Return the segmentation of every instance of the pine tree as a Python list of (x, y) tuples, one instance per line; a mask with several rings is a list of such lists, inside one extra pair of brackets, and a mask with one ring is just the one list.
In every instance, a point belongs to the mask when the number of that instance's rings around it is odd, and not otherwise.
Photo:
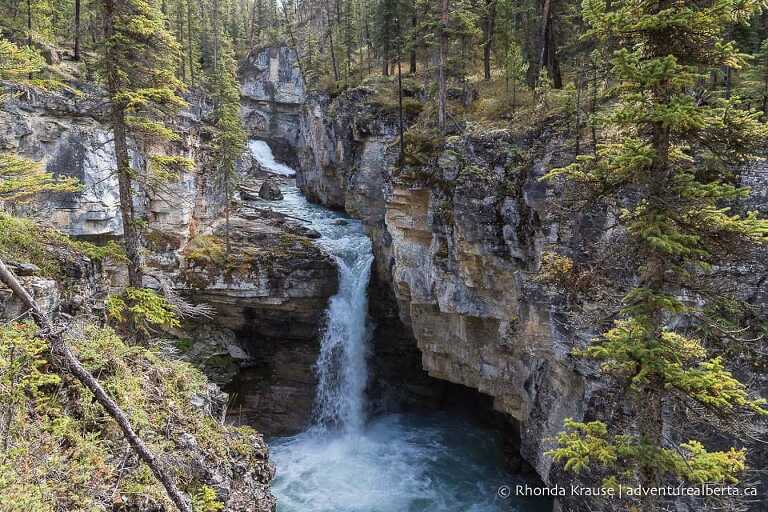
[[(179, 45), (167, 29), (164, 16), (153, 0), (102, 0), (105, 30), (105, 39), (102, 65), (111, 105), (110, 121), (113, 131), (126, 254), (129, 260), (129, 282), (131, 287), (142, 288), (142, 266), (140, 234), (133, 204), (134, 182), (138, 177), (137, 169), (131, 167), (129, 148), (129, 135), (135, 138), (174, 138), (174, 134), (164, 121), (168, 115), (184, 105), (180, 96), (181, 84), (175, 75), (179, 60)], [(190, 165), (182, 160), (161, 158), (154, 161), (161, 171), (177, 165)]]
[(514, 113), (516, 106), (516, 96), (518, 84), (524, 81), (529, 65), (524, 59), (521, 48), (516, 42), (512, 41), (506, 53), (505, 66), (505, 75), (508, 93), (510, 83), (512, 90), (512, 112)]
[(246, 135), (241, 123), (240, 112), (240, 97), (236, 71), (236, 62), (231, 48), (226, 44), (213, 78), (215, 109), (214, 113), (216, 132), (213, 143), (217, 159), (218, 174), (223, 182), (226, 198), (225, 215), (226, 227), (225, 231), (226, 245), (226, 254), (228, 258), (231, 252), (230, 241), (230, 205), (232, 201), (233, 188), (236, 177), (236, 164), (246, 145)]
[[(595, 467), (608, 470), (605, 486), (638, 481), (644, 487), (655, 487), (667, 477), (697, 482), (735, 482), (745, 467), (745, 450), (707, 451), (702, 443), (694, 439), (674, 447), (662, 434), (665, 403), (683, 403), (722, 423), (768, 414), (764, 400), (754, 398), (727, 368), (727, 360), (709, 354), (703, 342), (694, 335), (696, 327), (710, 320), (701, 304), (711, 300), (712, 294), (697, 295), (708, 272), (725, 256), (749, 244), (768, 242), (768, 223), (753, 213), (740, 214), (729, 209), (730, 202), (748, 195), (749, 190), (733, 185), (734, 172), (751, 158), (766, 139), (766, 127), (758, 121), (759, 113), (742, 108), (736, 99), (711, 97), (699, 102), (691, 92), (701, 77), (700, 71), (725, 66), (739, 70), (746, 62), (733, 43), (724, 40), (724, 30), (732, 23), (746, 21), (759, 7), (758, 2), (729, 0), (638, 3), (632, 0), (585, 0), (582, 14), (591, 27), (589, 33), (604, 45), (615, 44), (621, 48), (612, 56), (613, 76), (619, 84), (617, 100), (601, 120), (611, 137), (590, 156), (580, 156), (574, 165), (552, 171), (546, 178), (565, 177), (591, 196), (614, 200), (623, 205), (620, 220), (637, 255), (637, 285), (626, 295), (620, 319), (580, 354), (602, 362), (602, 370), (626, 382), (634, 395), (635, 431), (610, 432), (603, 422), (581, 423), (569, 420), (552, 455), (573, 472)], [(647, 496), (640, 503), (641, 510), (657, 511), (657, 497)], [(686, 301), (682, 289), (697, 298)]]

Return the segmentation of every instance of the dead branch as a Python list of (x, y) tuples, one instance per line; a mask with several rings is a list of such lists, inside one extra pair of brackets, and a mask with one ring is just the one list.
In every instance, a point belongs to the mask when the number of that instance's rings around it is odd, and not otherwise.
[(120, 427), (127, 441), (140, 458), (147, 464), (157, 479), (163, 484), (169, 497), (181, 512), (192, 512), (192, 508), (186, 498), (178, 489), (168, 474), (162, 467), (158, 459), (134, 431), (126, 414), (120, 407), (105, 391), (100, 384), (88, 370), (84, 367), (76, 356), (67, 345), (61, 332), (54, 330), (52, 324), (30, 294), (22, 286), (16, 277), (0, 259), (0, 280), (12, 290), (23, 302), (29, 309), (32, 317), (40, 330), (39, 335), (49, 341), (52, 354), (59, 360), (53, 362), (59, 371), (70, 373), (87, 388), (92, 392), (96, 399)]

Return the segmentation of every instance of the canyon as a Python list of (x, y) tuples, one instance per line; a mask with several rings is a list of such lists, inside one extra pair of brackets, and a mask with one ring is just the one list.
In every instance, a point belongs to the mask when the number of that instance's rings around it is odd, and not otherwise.
[[(240, 65), (241, 114), (250, 139), (267, 141), (277, 159), (296, 169), (296, 185), (307, 199), (358, 220), (371, 240), (374, 259), (368, 290), (368, 314), (373, 323), (367, 390), (371, 417), (383, 412), (464, 410), (502, 435), (506, 466), (514, 473), (549, 485), (593, 482), (599, 475), (576, 478), (555, 465), (547, 454), (566, 417), (620, 424), (627, 421), (622, 390), (602, 376), (595, 364), (571, 355), (595, 334), (593, 325), (618, 304), (621, 287), (633, 279), (621, 249), (622, 233), (613, 227), (617, 211), (589, 207), (577, 215), (560, 216), (554, 206), (567, 192), (564, 186), (539, 180), (550, 169), (571, 162), (574, 152), (556, 118), (523, 133), (465, 128), (450, 133), (442, 147), (427, 151), (423, 164), (397, 167), (398, 112), (381, 100), (375, 82), (350, 89), (335, 97), (307, 90), (294, 52), (285, 46), (253, 50)], [(268, 437), (298, 434), (310, 423), (317, 383), (316, 367), (328, 303), (340, 287), (334, 258), (317, 241), (320, 235), (303, 221), (242, 192), (232, 211), (231, 227), (234, 264), (224, 267), (212, 254), (211, 245), (224, 234), (222, 185), (212, 178), (207, 120), (212, 110), (205, 98), (190, 94), (188, 107), (176, 122), (183, 137), (167, 150), (194, 158), (198, 165), (162, 191), (136, 190), (135, 208), (147, 221), (146, 286), (168, 286), (192, 302), (208, 304), (214, 311), (211, 319), (190, 319), (167, 335), (174, 339), (173, 355), (192, 362), (228, 394), (227, 421), (252, 426)], [(0, 113), (0, 147), (41, 160), (50, 171), (78, 177), (85, 185), (84, 192), (46, 196), (36, 212), (70, 235), (99, 242), (122, 236), (115, 179), (104, 171), (115, 166), (101, 105), (62, 91), (18, 98)], [(87, 262), (71, 276), (78, 286), (64, 286), (42, 276), (23, 277), (50, 312), (75, 312), (86, 304), (101, 312), (105, 294), (126, 284), (121, 268), (100, 268)], [(724, 269), (760, 307), (767, 303), (764, 282), (751, 266)], [(270, 177), (251, 152), (245, 152), (237, 168), (242, 182), (255, 191)], [(247, 495), (227, 504), (227, 510), (240, 510), (235, 501), (252, 499), (268, 510), (273, 504), (264, 483), (273, 476), (265, 463)], [(615, 282), (590, 281), (589, 267), (610, 263)], [(765, 208), (768, 183), (747, 175), (756, 193), (753, 206)], [(555, 511), (584, 510), (577, 498), (567, 497), (555, 503)], [(0, 315), (11, 318), (19, 305), (0, 293)], [(757, 466), (768, 458), (765, 447), (755, 446), (749, 455)], [(560, 271), (554, 254), (568, 254), (575, 269)], [(758, 387), (768, 389), (765, 375), (754, 374)], [(669, 407), (668, 416), (685, 413)], [(679, 440), (686, 434), (669, 430)], [(419, 90), (407, 92), (418, 100)]]

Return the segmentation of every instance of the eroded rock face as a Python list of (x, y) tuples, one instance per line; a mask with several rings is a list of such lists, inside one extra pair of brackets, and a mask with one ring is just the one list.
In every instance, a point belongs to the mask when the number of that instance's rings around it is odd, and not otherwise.
[[(471, 387), (493, 398), (494, 407), (520, 427), (510, 441), (547, 484), (566, 484), (574, 479), (546, 455), (565, 418), (604, 421), (615, 427), (630, 427), (628, 411), (637, 406), (601, 374), (593, 362), (571, 356), (573, 349), (586, 346), (607, 311), (614, 311), (634, 276), (624, 233), (614, 227), (617, 212), (597, 204), (565, 217), (552, 208), (564, 194), (563, 186), (539, 180), (549, 170), (569, 163), (573, 158), (557, 119), (527, 133), (514, 135), (502, 130), (480, 134), (464, 133), (449, 138), (419, 167), (407, 167), (402, 173), (395, 170), (396, 122), (383, 115), (372, 116), (372, 91), (362, 87), (345, 92), (334, 100), (310, 95), (307, 101), (297, 182), (308, 197), (332, 207), (342, 208), (363, 221), (374, 242), (376, 269), (370, 289), (372, 315), (378, 323), (371, 365), (383, 388), (391, 376), (406, 383), (405, 395), (419, 392), (419, 370), (391, 372), (418, 348), (422, 367), (434, 378)], [(753, 261), (728, 269), (723, 283), (739, 283), (740, 296), (761, 308), (765, 268)], [(566, 254), (578, 269), (569, 283), (552, 282), (542, 262), (548, 253)], [(742, 177), (756, 191), (746, 208), (764, 210), (765, 180), (751, 170)], [(706, 436), (706, 427), (699, 423), (688, 433), (667, 429), (669, 435), (685, 441), (687, 435)], [(608, 283), (590, 280), (590, 266), (607, 268)], [(680, 411), (668, 406), (669, 425), (688, 425), (696, 418), (672, 417)], [(750, 447), (751, 464), (764, 465), (764, 447)], [(586, 510), (577, 498), (560, 501), (561, 510)], [(611, 503), (589, 503), (593, 510), (612, 510)], [(767, 387), (759, 373), (749, 378), (756, 386)], [(678, 502), (679, 510), (697, 510), (697, 504)], [(714, 447), (723, 444), (712, 435)]]
[[(318, 336), (328, 298), (336, 291), (337, 279), (335, 264), (312, 241), (318, 235), (293, 221), (262, 208), (248, 207), (245, 198), (233, 206), (231, 225), (232, 260), (230, 269), (221, 260), (224, 249), (224, 192), (208, 145), (210, 105), (204, 97), (189, 97), (189, 107), (173, 121), (181, 140), (158, 150), (195, 159), (198, 165), (158, 191), (136, 189), (134, 200), (137, 215), (145, 221), (145, 285), (158, 288), (168, 286), (192, 302), (206, 302), (213, 310), (212, 318), (192, 321), (173, 334), (180, 355), (202, 367), (210, 378), (237, 396), (228, 419), (259, 427), (268, 435), (299, 431), (309, 419), (315, 385), (312, 370), (318, 350)], [(78, 177), (85, 185), (81, 193), (52, 195), (29, 211), (73, 235), (99, 240), (122, 237), (113, 147), (100, 92), (94, 89), (83, 97), (65, 92), (18, 98), (0, 112), (0, 150), (13, 150), (42, 162), (50, 172)], [(262, 78), (274, 84), (263, 89), (248, 83), (243, 86), (253, 101), (302, 101), (303, 87), (295, 70), (295, 56), (283, 51), (255, 58), (251, 65), (264, 71)], [(55, 284), (31, 276), (30, 285), (56, 307), (71, 302), (60, 300)], [(123, 268), (108, 268), (113, 294), (125, 283)], [(261, 174), (247, 153), (238, 167), (245, 174)], [(11, 313), (17, 309), (0, 290), (0, 307)], [(139, 152), (132, 152), (133, 166), (140, 169), (144, 162)], [(278, 198), (274, 186), (268, 186), (269, 197)], [(286, 127), (283, 144), (294, 135)]]
[[(84, 187), (78, 193), (50, 194), (35, 206), (35, 214), (71, 235), (94, 238), (119, 237), (122, 233), (115, 159), (110, 128), (107, 123), (104, 98), (99, 90), (87, 90), (81, 96), (64, 89), (60, 92), (30, 93), (8, 102), (0, 112), (0, 150), (14, 151), (42, 163), (47, 171), (59, 175), (76, 177)], [(202, 98), (190, 98), (191, 107), (177, 117), (176, 128), (181, 140), (155, 149), (159, 152), (189, 157), (198, 162), (197, 168), (180, 173), (180, 179), (168, 184), (162, 192), (142, 189), (137, 185), (133, 200), (137, 215), (145, 217), (150, 227), (184, 239), (196, 223), (218, 214), (220, 190), (206, 179), (206, 174), (211, 174), (202, 139), (203, 121), (209, 110)], [(142, 169), (145, 164), (143, 156), (133, 147), (131, 151), (132, 167)]]
[(376, 258), (369, 288), (369, 309), (376, 326), (373, 338), (373, 355), (370, 362), (372, 387), (369, 394), (374, 401), (374, 408), (418, 407), (438, 403), (443, 392), (440, 382), (429, 378), (420, 364), (421, 355), (407, 322), (407, 313), (399, 306), (395, 296), (392, 278), (393, 251), (392, 237), (385, 223), (385, 215), (391, 178), (389, 171), (397, 158), (390, 148), (397, 134), (397, 113), (381, 107), (374, 99), (376, 91), (369, 87), (359, 87), (344, 92), (331, 103), (326, 96), (315, 93), (308, 97), (302, 122), (302, 140), (297, 150), (300, 169), (296, 178), (298, 186), (309, 199), (336, 209), (341, 209), (362, 220), (372, 240)]
[(268, 142), (277, 158), (292, 165), (296, 164), (297, 160), (293, 148), (298, 146), (300, 134), (300, 123), (302, 107), (305, 100), (305, 90), (295, 52), (287, 47), (271, 47), (252, 50), (240, 64), (239, 73), (241, 88), (241, 113), (245, 126), (251, 137), (264, 140)]
[[(198, 322), (184, 330), (192, 336), (184, 355), (205, 369), (234, 396), (229, 415), (230, 421), (253, 426), (268, 435), (284, 435), (298, 432), (309, 422), (316, 384), (313, 370), (319, 349), (319, 334), (328, 300), (335, 293), (337, 285), (337, 269), (331, 258), (315, 245), (304, 227), (292, 220), (272, 212), (244, 207), (230, 221), (231, 254), (229, 263), (209, 259), (193, 247), (183, 250), (177, 289), (195, 302), (206, 303), (215, 309), (215, 330)], [(219, 221), (210, 232), (220, 244), (225, 238), (225, 224)]]
[[(558, 325), (556, 305), (532, 291), (529, 275), (536, 269), (541, 248), (548, 240), (548, 234), (538, 225), (536, 206), (547, 193), (537, 181), (536, 169), (508, 171), (515, 163), (504, 155), (497, 137), (465, 143), (459, 138), (445, 150), (435, 168), (421, 170), (447, 186), (419, 184), (421, 178), (392, 176), (394, 156), (387, 149), (396, 139), (395, 126), (369, 114), (366, 89), (343, 94), (330, 108), (324, 101), (308, 104), (301, 172), (297, 180), (307, 196), (334, 207), (341, 207), (364, 221), (374, 241), (377, 271), (371, 290), (373, 315), (382, 326), (376, 334), (373, 366), (385, 375), (395, 347), (418, 347), (422, 367), (431, 377), (470, 387), (494, 398), (494, 407), (520, 423), (521, 453), (545, 480), (552, 461), (543, 454), (549, 447), (543, 440), (560, 431), (564, 417), (579, 417), (587, 388), (583, 377), (576, 372), (568, 354), (573, 344)], [(419, 381), (418, 370), (414, 370), (411, 382)], [(331, 107), (335, 115), (326, 117)], [(461, 159), (454, 155), (473, 155)], [(387, 307), (387, 299), (396, 305)], [(420, 387), (411, 383), (411, 391)]]

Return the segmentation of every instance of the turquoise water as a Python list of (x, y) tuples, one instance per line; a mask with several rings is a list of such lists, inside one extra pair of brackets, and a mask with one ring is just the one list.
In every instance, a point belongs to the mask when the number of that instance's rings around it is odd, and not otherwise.
[(502, 499), (497, 493), (499, 486), (516, 484), (516, 479), (504, 471), (501, 456), (502, 450), (498, 433), (444, 414), (429, 415), (390, 415), (373, 420), (363, 431), (356, 435), (310, 430), (293, 437), (276, 439), (271, 442), (271, 458), (278, 468), (272, 490), (278, 499), (278, 512), (551, 512), (552, 506), (548, 500), (526, 501), (515, 498)]

